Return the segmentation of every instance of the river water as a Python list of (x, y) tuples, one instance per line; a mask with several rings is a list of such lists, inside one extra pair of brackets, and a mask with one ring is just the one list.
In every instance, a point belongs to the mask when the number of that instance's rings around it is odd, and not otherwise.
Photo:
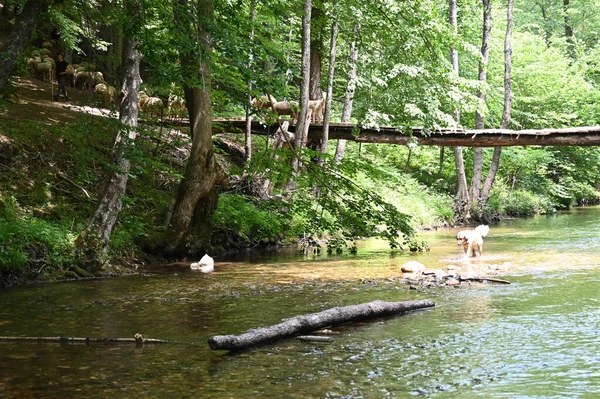
[[(508, 221), (491, 228), (481, 259), (465, 261), (454, 240), (455, 228), (422, 234), (431, 246), (431, 252), (417, 255), (390, 251), (384, 242), (369, 239), (361, 243), (358, 255), (304, 257), (292, 252), (271, 254), (235, 262), (217, 262), (215, 273), (204, 274), (182, 269), (164, 269), (157, 273), (102, 280), (33, 285), (0, 291), (0, 336), (133, 337), (134, 333), (171, 342), (135, 348), (135, 344), (0, 342), (0, 398), (412, 398), (600, 398), (600, 283), (600, 207), (589, 207), (555, 215)], [(276, 324), (286, 317), (375, 300), (398, 301), (431, 298), (437, 307), (396, 317), (336, 327), (332, 343), (309, 343), (291, 339), (236, 354), (210, 350), (206, 342), (211, 335), (243, 333), (246, 329)], [(393, 277), (400, 277), (400, 266), (408, 260), (417, 260), (432, 268), (447, 268), (450, 264), (472, 272), (492, 271), (511, 285), (474, 283), (456, 288), (432, 287), (413, 290)]]

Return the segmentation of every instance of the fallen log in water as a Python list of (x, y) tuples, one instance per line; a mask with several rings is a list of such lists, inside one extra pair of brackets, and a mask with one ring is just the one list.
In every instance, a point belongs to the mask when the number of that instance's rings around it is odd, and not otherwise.
[(490, 282), (504, 284), (510, 284), (510, 282), (509, 281), (495, 278), (479, 277), (460, 277), (460, 281), (469, 281), (486, 282)]
[(241, 350), (323, 328), (328, 326), (404, 313), (413, 310), (434, 307), (433, 301), (427, 299), (402, 302), (390, 302), (376, 301), (363, 304), (332, 308), (318, 313), (297, 316), (287, 319), (276, 325), (250, 330), (240, 335), (219, 335), (209, 338), (208, 342), (211, 349), (218, 350)]
[(140, 335), (136, 334), (135, 338), (92, 338), (70, 337), (31, 337), (17, 336), (13, 337), (9, 336), (0, 336), (0, 341), (26, 341), (49, 342), (88, 343), (94, 342), (103, 343), (119, 343), (123, 342), (140, 344), (161, 343), (168, 343), (168, 340), (154, 339), (145, 339)]

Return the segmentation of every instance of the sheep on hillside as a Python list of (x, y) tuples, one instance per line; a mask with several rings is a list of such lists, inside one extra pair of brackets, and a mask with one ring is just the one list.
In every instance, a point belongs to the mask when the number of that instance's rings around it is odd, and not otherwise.
[(147, 113), (150, 117), (155, 116), (162, 117), (164, 105), (162, 100), (160, 98), (156, 97), (149, 97), (142, 110)]
[(48, 62), (41, 62), (36, 64), (35, 75), (38, 79), (40, 79), (44, 81), (51, 82), (53, 77), (54, 67), (52, 63)]
[(95, 93), (102, 98), (102, 102), (104, 106), (108, 106), (110, 104), (114, 104), (116, 99), (116, 88), (103, 81), (95, 85)]
[(184, 99), (176, 95), (172, 95), (169, 97), (167, 114), (171, 117), (176, 119), (183, 118), (184, 115), (187, 109)]

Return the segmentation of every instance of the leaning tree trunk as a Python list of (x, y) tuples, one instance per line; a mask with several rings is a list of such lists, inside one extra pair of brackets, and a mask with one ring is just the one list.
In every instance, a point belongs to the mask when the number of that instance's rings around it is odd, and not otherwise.
[[(329, 68), (327, 92), (323, 123), (323, 134), (319, 151), (323, 154), (327, 152), (329, 129), (330, 114), (332, 101), (333, 85), (335, 73), (336, 51), (336, 43), (338, 32), (338, 22), (336, 18), (332, 23), (331, 34), (330, 51)], [(316, 163), (320, 166), (323, 166), (324, 162), (324, 157), (319, 157)]]
[[(9, 81), (9, 79), (21, 55), (30, 41), (33, 31), (39, 24), (40, 19), (43, 13), (48, 10), (50, 1), (44, 0), (29, 0), (23, 8), (22, 13), (17, 16), (15, 25), (8, 37), (5, 48), (0, 53), (0, 93), (3, 93)], [(59, 0), (53, 3), (59, 3)]]
[(225, 178), (224, 173), (217, 161), (212, 142), (212, 112), (210, 78), (210, 72), (207, 65), (203, 62), (203, 75), (206, 87), (184, 87), (191, 128), (193, 134), (192, 147), (183, 178), (179, 186), (176, 201), (170, 223), (170, 229), (166, 246), (167, 253), (178, 254), (192, 253), (197, 254), (207, 250), (210, 246), (210, 237), (212, 229), (212, 215), (216, 208), (215, 185)]
[(111, 173), (100, 200), (95, 211), (77, 240), (77, 249), (83, 256), (80, 262), (84, 269), (93, 272), (99, 270), (104, 262), (102, 258), (106, 254), (111, 234), (122, 206), (122, 198), (125, 193), (130, 169), (130, 162), (126, 156), (127, 150), (132, 147), (137, 135), (137, 122), (139, 110), (138, 102), (139, 98), (139, 88), (142, 82), (140, 75), (139, 68), (142, 55), (136, 48), (136, 40), (132, 37), (126, 37), (123, 41), (122, 59), (123, 81), (121, 89), (120, 120), (123, 126), (118, 133), (115, 142), (116, 153), (114, 163), (116, 167)]
[[(459, 146), (454, 147), (455, 167), (457, 178), (457, 193), (454, 200), (454, 214), (457, 223), (462, 224), (466, 222), (470, 219), (470, 201), (468, 189), (468, 185), (464, 165), (463, 148)], [(453, 27), (455, 36), (458, 36), (457, 9), (457, 0), (450, 0), (449, 5), (450, 23)], [(459, 66), (458, 51), (452, 46), (450, 53), (452, 68), (457, 79), (459, 75)], [(455, 110), (455, 119), (458, 127), (460, 124), (460, 109)]]
[[(349, 122), (351, 115), (356, 84), (357, 68), (358, 52), (356, 46), (356, 42), (354, 39), (350, 45), (350, 69), (348, 73), (347, 84), (344, 103), (342, 111), (342, 115), (341, 122)], [(334, 158), (335, 162), (339, 163), (344, 156), (346, 145), (346, 140), (340, 139), (338, 141)], [(360, 24), (357, 23), (354, 28), (355, 35), (358, 35), (360, 28)]]
[[(482, 43), (481, 52), (481, 57), (479, 65), (479, 73), (478, 78), (480, 85), (478, 92), (478, 97), (480, 101), (480, 106), (483, 107), (486, 102), (486, 98), (485, 85), (487, 81), (487, 69), (489, 58), (491, 31), (491, 0), (482, 0), (484, 10), (483, 15)], [(481, 218), (483, 210), (480, 203), (481, 186), (483, 177), (483, 148), (477, 148), (474, 150), (473, 171), (470, 194), (472, 210), (475, 210), (479, 218)], [(483, 113), (478, 110), (476, 114), (475, 129), (483, 129), (485, 125)]]
[[(514, 0), (508, 0), (507, 9), (507, 24), (504, 47), (505, 64), (504, 79), (504, 102), (501, 126), (502, 129), (508, 129), (511, 117), (512, 93), (511, 77), (512, 63), (512, 52), (511, 39), (513, 24), (513, 18)], [(502, 151), (502, 147), (495, 147), (493, 157), (487, 177), (482, 188), (481, 199), (480, 203), (483, 208), (487, 205), (492, 187), (498, 170)]]
[[(296, 128), (296, 143), (298, 148), (303, 148), (306, 144), (306, 138), (302, 135), (309, 130), (305, 128), (307, 123), (310, 125), (310, 120), (307, 121), (308, 106), (310, 91), (310, 59), (311, 53), (310, 49), (311, 29), (311, 20), (312, 4), (311, 0), (304, 0), (304, 14), (302, 20), (302, 57), (301, 72), (302, 78), (300, 90), (300, 111)], [(295, 190), (296, 184), (293, 175), (288, 181), (285, 189), (285, 193), (289, 193)], [(300, 159), (295, 157), (292, 162), (293, 174), (299, 173), (301, 165)]]
[(251, 330), (241, 335), (226, 335), (210, 337), (208, 343), (212, 350), (228, 350), (235, 351), (249, 348), (330, 326), (400, 314), (415, 310), (435, 307), (433, 301), (427, 299), (402, 302), (391, 302), (375, 301), (368, 303), (333, 308), (317, 313), (292, 317), (276, 325)]
[(225, 179), (224, 172), (217, 161), (212, 142), (212, 106), (211, 71), (208, 62), (211, 51), (211, 36), (205, 27), (212, 22), (214, 6), (211, 0), (205, 0), (189, 3), (185, 0), (179, 0), (178, 7), (174, 8), (176, 21), (184, 34), (190, 29), (195, 32), (197, 36), (185, 36), (189, 41), (181, 44), (188, 47), (180, 56), (183, 73), (185, 98), (190, 122), (190, 130), (192, 137), (192, 146), (183, 177), (179, 185), (163, 251), (170, 255), (203, 254), (209, 249), (212, 230), (212, 217), (218, 200), (215, 185)]

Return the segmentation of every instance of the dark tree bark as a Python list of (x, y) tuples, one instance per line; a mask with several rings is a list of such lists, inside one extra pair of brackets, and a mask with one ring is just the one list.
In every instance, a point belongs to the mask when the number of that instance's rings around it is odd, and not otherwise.
[[(323, 154), (327, 153), (327, 149), (329, 138), (329, 124), (333, 89), (333, 85), (335, 73), (336, 51), (336, 43), (338, 32), (338, 22), (336, 18), (332, 23), (330, 49), (329, 68), (327, 92), (323, 123), (323, 134), (319, 151)], [(320, 156), (317, 162), (318, 166), (323, 166), (324, 162), (324, 158)]]
[[(341, 122), (348, 122), (350, 121), (353, 104), (353, 100), (356, 86), (357, 68), (358, 53), (355, 39), (350, 43), (350, 68), (348, 73), (347, 84), (342, 112)], [(346, 140), (340, 139), (337, 144), (334, 159), (338, 164), (344, 156), (346, 145)], [(354, 28), (355, 37), (360, 32), (360, 24), (357, 23)]]
[[(18, 60), (28, 44), (34, 30), (38, 26), (43, 13), (47, 11), (49, 7), (50, 1), (46, 0), (29, 0), (23, 8), (22, 13), (17, 16), (15, 26), (11, 31), (7, 40), (7, 44), (0, 53), (0, 93), (4, 92)], [(55, 0), (55, 4), (60, 2)]]
[(309, 99), (316, 100), (322, 98), (322, 91), (321, 87), (322, 75), (322, 63), (324, 52), (324, 41), (326, 20), (324, 11), (320, 2), (311, 3), (311, 14), (310, 23), (311, 29), (310, 52), (310, 72), (309, 95)]
[(276, 325), (251, 330), (238, 336), (232, 335), (212, 336), (208, 342), (212, 350), (240, 350), (249, 348), (323, 328), (350, 322), (366, 320), (405, 313), (409, 311), (434, 307), (433, 301), (426, 299), (401, 302), (389, 302), (377, 301), (356, 305), (333, 308), (317, 313), (292, 317)]
[(114, 164), (116, 168), (111, 173), (95, 212), (89, 220), (86, 227), (77, 239), (77, 247), (83, 257), (81, 263), (84, 269), (93, 272), (99, 270), (103, 264), (103, 256), (107, 250), (111, 234), (122, 206), (122, 198), (126, 190), (130, 166), (130, 162), (127, 156), (127, 150), (133, 146), (137, 135), (139, 88), (142, 82), (139, 71), (140, 62), (142, 57), (140, 52), (136, 48), (136, 39), (132, 37), (125, 37), (123, 41), (122, 66), (123, 71), (121, 91), (120, 117), (123, 127), (118, 133), (115, 143), (115, 157)]
[[(514, 0), (508, 0), (507, 5), (507, 24), (504, 47), (505, 66), (504, 77), (504, 101), (501, 128), (506, 130), (509, 125), (511, 116), (512, 94), (511, 76), (512, 66), (512, 49), (511, 40), (513, 24), (513, 18)], [(502, 147), (495, 147), (489, 171), (483, 186), (481, 196), (481, 205), (483, 208), (487, 205), (492, 187), (499, 167), (502, 150)]]
[[(311, 53), (310, 49), (311, 35), (311, 22), (312, 4), (311, 0), (304, 0), (304, 11), (302, 19), (302, 61), (301, 72), (302, 78), (300, 90), (300, 111), (296, 128), (296, 146), (303, 149), (306, 145), (307, 139), (305, 135), (307, 131), (307, 122), (310, 126), (310, 120), (307, 120), (308, 111), (308, 104), (310, 92), (310, 61)], [(296, 185), (293, 177), (289, 179), (285, 189), (285, 193), (289, 193), (295, 190)], [(292, 164), (293, 172), (297, 174), (301, 168), (300, 159), (294, 158)]]
[[(454, 200), (454, 213), (457, 223), (462, 224), (470, 219), (470, 200), (467, 181), (464, 164), (463, 149), (460, 145), (454, 148), (455, 167), (457, 178), (457, 193)], [(449, 5), (450, 23), (453, 27), (454, 33), (457, 37), (458, 33), (457, 10), (457, 0), (450, 0)], [(454, 74), (459, 77), (459, 66), (458, 51), (453, 47), (450, 52), (451, 63)], [(460, 125), (460, 109), (455, 110), (455, 119), (458, 125)]]
[[(482, 35), (481, 58), (479, 64), (479, 70), (478, 79), (480, 83), (480, 87), (478, 91), (478, 97), (483, 106), (486, 101), (485, 85), (487, 81), (487, 68), (489, 60), (490, 43), (491, 35), (491, 0), (482, 0), (483, 8), (483, 24)], [(473, 174), (471, 182), (470, 194), (471, 202), (471, 208), (476, 210), (478, 215), (481, 215), (482, 210), (480, 204), (480, 199), (481, 187), (483, 176), (483, 148), (477, 148), (474, 150), (473, 169)], [(475, 129), (483, 129), (485, 125), (484, 116), (479, 110), (476, 114)]]
[[(165, 246), (166, 253), (176, 255), (205, 253), (210, 247), (210, 238), (212, 230), (212, 217), (218, 198), (214, 186), (225, 179), (225, 173), (217, 162), (212, 142), (212, 106), (211, 71), (208, 62), (211, 50), (211, 36), (204, 26), (213, 16), (213, 5), (211, 0), (200, 0), (191, 6), (192, 12), (191, 18), (200, 17), (195, 26), (197, 36), (196, 49), (181, 53), (181, 60), (184, 76), (184, 93), (189, 116), (192, 139), (192, 146), (182, 181), (179, 186)], [(189, 21), (190, 15), (181, 14), (189, 11), (187, 0), (179, 0), (183, 8), (175, 7), (176, 20), (180, 21), (182, 28), (187, 25), (182, 21)]]

